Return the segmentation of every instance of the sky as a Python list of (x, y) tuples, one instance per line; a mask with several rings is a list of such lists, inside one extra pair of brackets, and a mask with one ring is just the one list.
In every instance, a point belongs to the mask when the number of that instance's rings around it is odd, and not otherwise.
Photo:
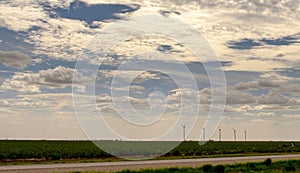
[[(300, 52), (300, 4), (298, 0), (217, 0), (213, 1), (207, 0), (140, 0), (136, 1), (120, 0), (113, 1), (105, 0), (26, 0), (0, 0), (0, 139), (67, 139), (71, 140), (88, 139), (157, 140), (182, 140), (182, 124), (186, 127), (186, 139), (191, 140), (203, 140), (203, 128), (207, 128), (205, 139), (219, 140), (218, 129), (222, 129), (222, 140), (233, 140), (233, 129), (237, 130), (237, 140), (243, 140), (247, 131), (247, 140), (300, 140)], [(215, 117), (213, 126), (204, 126), (209, 117)], [(152, 33), (137, 33), (135, 27), (139, 27)], [(179, 35), (164, 36), (158, 33), (174, 32)], [(212, 101), (223, 96), (226, 102), (222, 103)], [(218, 111), (212, 112), (211, 106), (217, 105)], [(178, 26), (171, 21), (182, 21)], [(197, 51), (202, 52), (198, 58)], [(193, 44), (200, 40), (201, 44)]]

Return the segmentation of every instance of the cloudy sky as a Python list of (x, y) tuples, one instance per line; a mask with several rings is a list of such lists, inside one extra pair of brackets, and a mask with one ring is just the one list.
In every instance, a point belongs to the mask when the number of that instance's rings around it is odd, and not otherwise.
[[(139, 0), (134, 2), (126, 0), (84, 0), (80, 1), (66, 0), (1, 0), (0, 7), (0, 138), (87, 139), (86, 135), (103, 139), (123, 138), (128, 139), (154, 139), (173, 128), (174, 133), (164, 139), (177, 140), (182, 139), (181, 126), (176, 123), (180, 114), (189, 134), (187, 138), (195, 140), (201, 139), (202, 131), (210, 111), (212, 100), (212, 92), (218, 88), (223, 88), (226, 92), (226, 102), (220, 124), (216, 121), (214, 130), (221, 127), (223, 140), (233, 140), (233, 129), (237, 129), (237, 140), (243, 140), (245, 129), (249, 140), (300, 140), (300, 112), (300, 4), (298, 0), (239, 0), (235, 1), (219, 0), (169, 0), (165, 1), (155, 0)], [(152, 15), (178, 20), (198, 31), (215, 52), (216, 58), (201, 57), (203, 61), (199, 60), (187, 45), (175, 39), (156, 34), (138, 35), (117, 45), (99, 61), (84, 57), (87, 50), (97, 47), (96, 51), (112, 41), (104, 39), (103, 33), (109, 32), (114, 23), (130, 21), (134, 17)], [(224, 72), (227, 88), (222, 85), (213, 88), (207, 67), (217, 74)], [(83, 75), (75, 69), (79, 59), (86, 64), (87, 69), (97, 66), (96, 74)], [(102, 135), (84, 134), (86, 123), (79, 121), (96, 122), (87, 126), (95, 127), (94, 132)], [(187, 84), (191, 77), (195, 81), (196, 87), (178, 86), (178, 80)], [(128, 95), (123, 95), (127, 88), (122, 85), (129, 81), (130, 85)], [(125, 33), (121, 30), (113, 32), (115, 39)], [(109, 127), (116, 135), (100, 133)], [(120, 68), (124, 62), (140, 65)], [(214, 133), (210, 138), (218, 141), (218, 134)], [(92, 82), (95, 87), (92, 93), (88, 92)], [(181, 104), (184, 98), (189, 99), (186, 105)], [(188, 75), (185, 70), (191, 71), (192, 76)], [(203, 52), (208, 51), (203, 47), (199, 47)], [(132, 127), (132, 124), (139, 124), (137, 128)], [(152, 26), (161, 25), (159, 21)], [(160, 68), (169, 68), (167, 72)], [(184, 34), (190, 34), (187, 30)], [(96, 47), (93, 43), (99, 43)]]

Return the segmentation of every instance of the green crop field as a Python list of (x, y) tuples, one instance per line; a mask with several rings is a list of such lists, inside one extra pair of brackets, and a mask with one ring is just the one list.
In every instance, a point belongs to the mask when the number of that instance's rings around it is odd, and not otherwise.
[(271, 153), (287, 153), (300, 152), (300, 142), (296, 142), (294, 147), (292, 147), (291, 142), (216, 142), (210, 141), (201, 146), (198, 145), (198, 142), (185, 142), (180, 145), (169, 153), (169, 154), (174, 155), (178, 154), (181, 155), (204, 155), (237, 154), (248, 154)]
[[(87, 141), (48, 141), (44, 140), (40, 141), (30, 140), (31, 141), (19, 140), (0, 140), (0, 159), (2, 163), (11, 161), (34, 160), (38, 161), (53, 160), (75, 159), (79, 160), (84, 159), (113, 158), (113, 156), (101, 150), (91, 142)], [(211, 141), (200, 146), (198, 142), (192, 141), (188, 141), (182, 143), (178, 146), (161, 157), (173, 158), (174, 157), (208, 157), (238, 155), (253, 155), (265, 153), (281, 154), (294, 153), (300, 153), (300, 142), (296, 142), (294, 147), (291, 146), (291, 142), (215, 142)], [(172, 142), (143, 142), (109, 141), (97, 141), (99, 144), (118, 148), (115, 154), (133, 156), (149, 156), (155, 152), (160, 153), (161, 151), (156, 151), (157, 147), (162, 148), (172, 145)]]

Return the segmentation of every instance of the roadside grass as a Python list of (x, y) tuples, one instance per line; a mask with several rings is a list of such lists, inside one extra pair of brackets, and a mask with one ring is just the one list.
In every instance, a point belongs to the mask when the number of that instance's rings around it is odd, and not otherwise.
[[(292, 172), (299, 173), (300, 171), (300, 160), (278, 161), (274, 162), (273, 163), (271, 159), (266, 159), (265, 161), (261, 162), (252, 162), (239, 164), (223, 165), (215, 165), (215, 166), (208, 164), (201, 167), (195, 168), (189, 167), (177, 168), (177, 167), (158, 169), (152, 169), (130, 170), (126, 170), (115, 172), (118, 173), (287, 173)], [(75, 171), (71, 173), (103, 173), (101, 172), (86, 172)]]

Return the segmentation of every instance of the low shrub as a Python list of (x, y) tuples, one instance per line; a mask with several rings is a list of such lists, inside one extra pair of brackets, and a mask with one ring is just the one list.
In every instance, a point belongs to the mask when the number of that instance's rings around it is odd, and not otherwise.
[(272, 160), (269, 158), (264, 161), (264, 165), (269, 166), (272, 164)]
[(202, 168), (202, 169), (204, 172), (208, 172), (211, 171), (212, 167), (212, 165), (210, 164), (206, 164), (208, 165), (204, 165)]
[(292, 165), (288, 165), (284, 167), (285, 171), (292, 172), (296, 172), (296, 167)]
[(213, 172), (218, 173), (225, 173), (225, 166), (223, 165), (218, 165), (214, 167), (213, 168)]

